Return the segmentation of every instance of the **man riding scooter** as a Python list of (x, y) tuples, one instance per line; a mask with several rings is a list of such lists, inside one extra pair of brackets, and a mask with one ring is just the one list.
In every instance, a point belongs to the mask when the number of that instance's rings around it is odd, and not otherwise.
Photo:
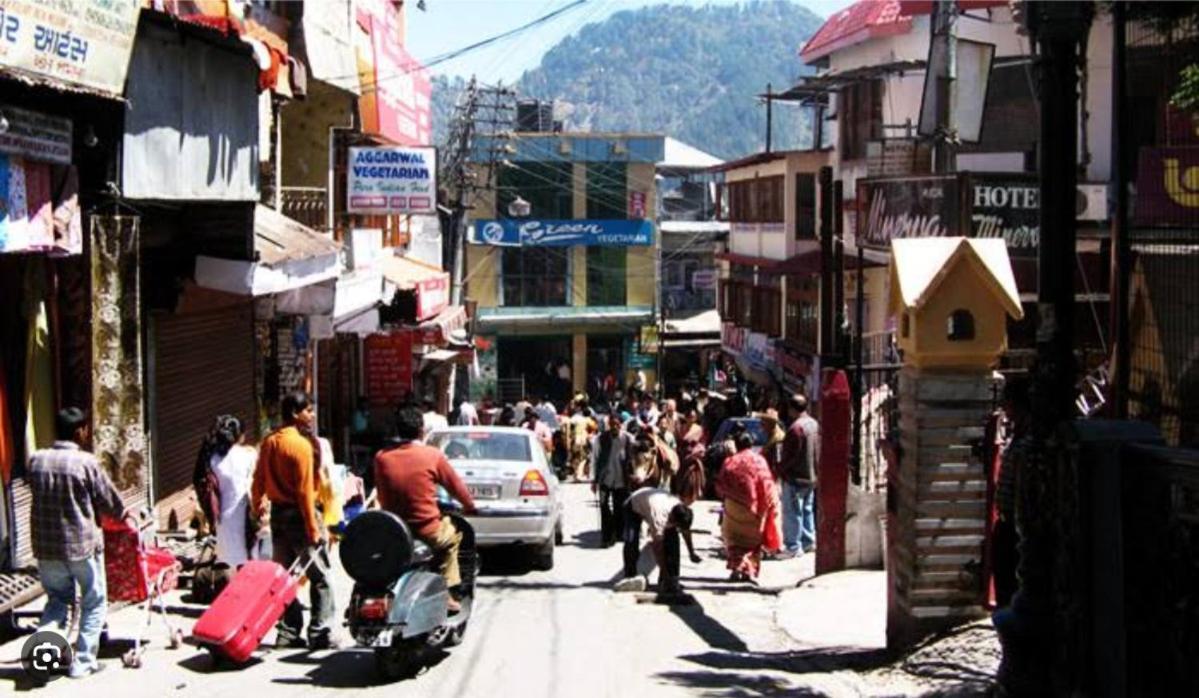
[[(375, 457), (374, 480), (380, 508), (396, 515), (407, 523), (414, 535), (435, 551), (441, 572), (449, 589), (454, 590), (461, 582), (458, 557), (462, 536), (449, 516), (443, 516), (438, 506), (437, 489), (439, 485), (463, 505), (464, 514), (476, 513), (475, 503), (468, 490), (441, 451), (421, 443), (424, 427), (423, 413), (414, 405), (404, 405), (397, 411), (396, 424), (399, 440), (398, 445), (382, 451)], [(462, 610), (459, 601), (450, 595), (446, 609), (452, 614)]]

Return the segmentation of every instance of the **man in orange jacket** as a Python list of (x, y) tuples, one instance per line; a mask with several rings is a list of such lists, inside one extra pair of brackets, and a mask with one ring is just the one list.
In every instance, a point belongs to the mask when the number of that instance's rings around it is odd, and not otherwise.
[(315, 416), (311, 400), (305, 393), (297, 392), (284, 397), (280, 406), (284, 425), (267, 436), (261, 444), (251, 490), (252, 511), (260, 519), (265, 511), (264, 501), (269, 501), (273, 553), (273, 560), (287, 568), (298, 558), (313, 559), (307, 573), (309, 584), (311, 616), (306, 644), (302, 638), (303, 614), (299, 600), (294, 600), (287, 608), (277, 626), (276, 647), (306, 647), (313, 649), (336, 648), (331, 636), (330, 622), (334, 613), (334, 598), (326, 573), (330, 567), (326, 546), (326, 535), (317, 503), (320, 475), (320, 453), (313, 431)]

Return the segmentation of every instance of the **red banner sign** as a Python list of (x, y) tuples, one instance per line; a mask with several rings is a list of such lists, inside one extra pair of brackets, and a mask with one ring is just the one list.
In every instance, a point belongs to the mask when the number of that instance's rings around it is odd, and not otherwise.
[(371, 81), (362, 85), (362, 98), (359, 103), (363, 118), (363, 130), (381, 135), (398, 145), (427, 145), (432, 143), (431, 104), (432, 86), (427, 70), (405, 50), (401, 42), (403, 34), (403, 17), (391, 1), (361, 3), (358, 7), (358, 24), (369, 31), (371, 39), (371, 54), (368, 59), (372, 69)]
[(364, 340), (364, 362), (367, 396), (374, 407), (386, 407), (395, 405), (411, 394), (412, 386), (412, 359), (413, 337), (408, 329), (384, 334), (373, 334)]
[(1199, 147), (1144, 147), (1140, 149), (1139, 160), (1134, 225), (1145, 226), (1193, 226), (1199, 222)]
[(723, 350), (734, 355), (740, 355), (745, 351), (747, 344), (750, 331), (746, 328), (740, 327), (730, 322), (726, 322), (722, 324), (721, 338)]
[(450, 282), (449, 273), (426, 279), (418, 282), (416, 291), (418, 308), (417, 309), (417, 319), (422, 321), (433, 317), (440, 313), (448, 306)]

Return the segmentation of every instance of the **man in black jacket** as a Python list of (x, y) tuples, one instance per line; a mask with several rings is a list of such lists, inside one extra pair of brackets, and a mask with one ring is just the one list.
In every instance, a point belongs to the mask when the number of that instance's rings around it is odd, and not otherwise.
[(603, 547), (608, 547), (616, 543), (623, 529), (623, 505), (629, 495), (628, 485), (634, 446), (634, 440), (624, 429), (618, 413), (614, 409), (608, 414), (607, 429), (596, 437), (591, 450), (591, 469), (594, 475), (591, 491), (600, 493), (601, 538)]

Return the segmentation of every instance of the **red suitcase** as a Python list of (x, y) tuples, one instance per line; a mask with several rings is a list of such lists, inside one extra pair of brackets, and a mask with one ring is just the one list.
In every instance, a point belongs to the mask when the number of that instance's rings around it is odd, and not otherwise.
[(295, 599), (302, 570), (296, 564), (291, 571), (272, 561), (248, 561), (236, 574), (207, 610), (200, 617), (193, 630), (193, 638), (203, 646), (236, 663), (246, 662), (281, 616), (287, 606)]

